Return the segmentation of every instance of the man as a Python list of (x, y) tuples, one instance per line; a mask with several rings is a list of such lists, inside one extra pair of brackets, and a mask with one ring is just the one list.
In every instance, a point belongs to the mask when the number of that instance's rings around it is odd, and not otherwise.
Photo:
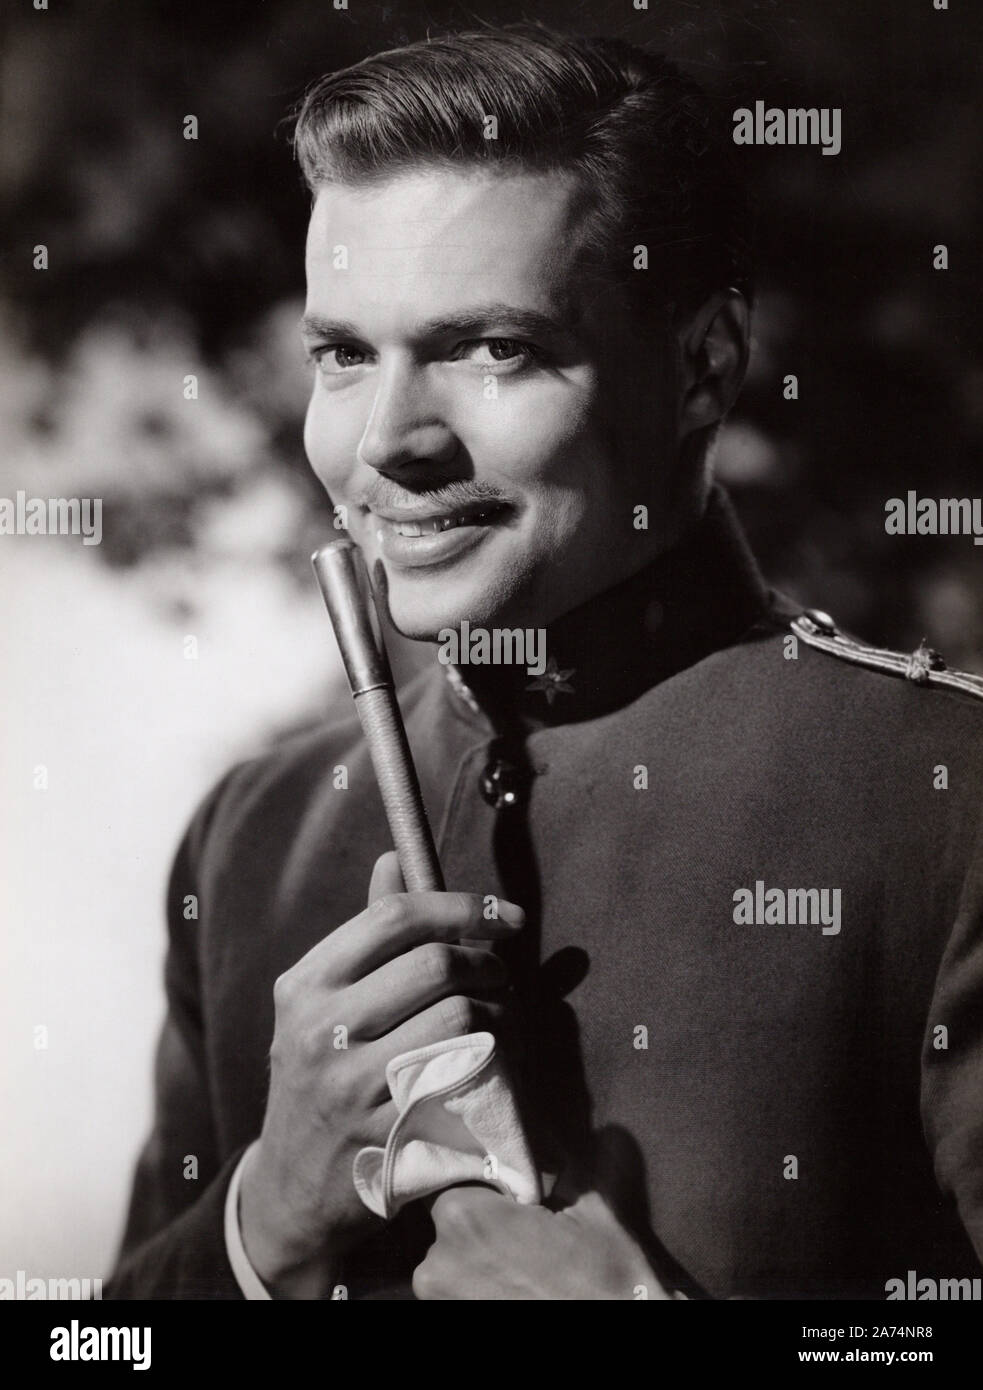
[[(159, 1053), (155, 1130), (140, 1162), (121, 1259), (110, 1292), (115, 1297), (390, 1297), (451, 1298), (883, 1297), (892, 1277), (969, 1275), (983, 1250), (983, 961), (979, 791), (983, 760), (978, 690), (923, 650), (906, 664), (844, 640), (823, 615), (801, 617), (766, 590), (708, 465), (713, 435), (739, 391), (747, 359), (750, 284), (744, 200), (704, 98), (669, 62), (616, 43), (578, 41), (536, 29), (459, 35), (380, 55), (317, 84), (298, 118), (296, 148), (312, 192), (304, 330), (315, 376), (304, 440), (311, 463), (364, 555), (396, 629), (425, 643), (462, 631), (546, 630), (546, 668), (435, 662), (403, 692), (404, 713), (449, 892), (404, 893), (359, 727), (346, 708), (328, 728), (232, 772), (200, 809), (178, 854), (170, 887), (169, 1013)], [(351, 1179), (356, 1152), (385, 1144), (398, 1115), (385, 1075), (394, 1057), (484, 1030), (500, 1035), (537, 1167), (556, 1180), (542, 1205), (521, 1205), (492, 1186), (458, 1186), (384, 1224), (365, 1207)]]

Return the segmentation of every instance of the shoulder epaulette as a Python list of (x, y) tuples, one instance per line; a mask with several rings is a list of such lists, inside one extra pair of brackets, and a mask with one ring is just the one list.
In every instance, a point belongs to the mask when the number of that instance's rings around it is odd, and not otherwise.
[(792, 632), (806, 644), (852, 663), (889, 673), (922, 685), (929, 684), (959, 690), (983, 700), (983, 677), (949, 669), (941, 655), (923, 643), (911, 654), (865, 645), (841, 633), (828, 615), (818, 610), (808, 610), (791, 621)]

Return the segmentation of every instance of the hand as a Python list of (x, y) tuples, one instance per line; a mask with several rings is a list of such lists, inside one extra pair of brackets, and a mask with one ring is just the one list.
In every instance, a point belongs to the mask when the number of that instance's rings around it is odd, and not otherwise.
[(332, 1260), (380, 1224), (359, 1199), (351, 1179), (354, 1154), (365, 1144), (382, 1146), (397, 1115), (384, 1078), (388, 1062), (401, 1052), (494, 1026), (502, 1007), (486, 998), (506, 983), (504, 966), (489, 948), (472, 943), (512, 937), (524, 921), (520, 907), (499, 901), (497, 920), (486, 920), (482, 896), (461, 893), (405, 892), (394, 852), (376, 861), (365, 911), (333, 931), (276, 981), (270, 1091), (261, 1137), (244, 1165), (240, 1195), (240, 1224), (246, 1252), (263, 1283), (278, 1297), (319, 1297), (332, 1284)]
[(598, 1191), (585, 1192), (573, 1205), (555, 1213), (539, 1206), (522, 1206), (490, 1188), (463, 1186), (446, 1190), (435, 1199), (430, 1210), (436, 1233), (435, 1241), (413, 1276), (415, 1297), (424, 1300), (665, 1300), (670, 1298), (632, 1236), (621, 1226)]

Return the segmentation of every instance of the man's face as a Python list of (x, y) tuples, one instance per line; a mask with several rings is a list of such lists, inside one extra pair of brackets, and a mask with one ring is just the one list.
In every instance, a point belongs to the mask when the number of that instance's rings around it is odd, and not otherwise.
[[(621, 293), (586, 276), (578, 259), (584, 219), (567, 176), (414, 169), (372, 187), (327, 185), (317, 195), (308, 233), (305, 338), (316, 365), (304, 436), (309, 460), (335, 506), (346, 507), (348, 529), (375, 574), (381, 563), (392, 621), (406, 635), (427, 639), (467, 618), (473, 625), (543, 625), (640, 568), (659, 549), (659, 505), (674, 446), (676, 407), (666, 388), (662, 345), (633, 328)], [(649, 530), (632, 525), (638, 506), (649, 508)]]

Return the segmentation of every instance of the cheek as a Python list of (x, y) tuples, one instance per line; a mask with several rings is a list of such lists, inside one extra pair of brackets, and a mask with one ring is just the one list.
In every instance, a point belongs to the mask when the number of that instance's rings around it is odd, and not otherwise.
[(590, 531), (593, 518), (606, 527), (619, 490), (620, 474), (624, 464), (613, 444), (595, 389), (558, 392), (551, 400), (537, 399), (512, 418), (514, 456), (508, 470), (513, 478), (522, 480), (531, 495), (537, 496), (539, 518), (554, 537), (568, 537), (574, 532)]
[(352, 469), (360, 436), (357, 418), (354, 411), (339, 405), (337, 401), (327, 401), (324, 393), (315, 381), (304, 421), (303, 439), (306, 455), (315, 474), (329, 491), (342, 488), (345, 480)]
[(305, 453), (315, 473), (320, 473), (320, 441), (317, 422), (315, 402), (312, 394), (308, 402), (307, 410), (305, 415), (303, 431), (303, 442)]
[(459, 435), (471, 451), (477, 463), (494, 458), (504, 475), (533, 491), (540, 485), (551, 488), (569, 483), (574, 471), (579, 471), (580, 459), (592, 456), (597, 450), (592, 428), (592, 401), (590, 392), (573, 391), (564, 385), (553, 389), (531, 386), (527, 389), (502, 387), (498, 399), (482, 400), (458, 421)]

